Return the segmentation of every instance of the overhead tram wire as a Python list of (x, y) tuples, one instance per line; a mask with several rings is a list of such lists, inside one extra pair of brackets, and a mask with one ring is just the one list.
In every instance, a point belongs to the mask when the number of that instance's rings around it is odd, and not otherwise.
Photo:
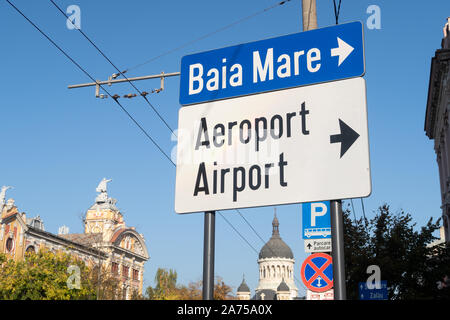
[(337, 6), (336, 4), (336, 0), (333, 0), (334, 8), (334, 10), (336, 25), (340, 24), (339, 23), (339, 17), (340, 13), (341, 5), (342, 0), (339, 0), (339, 2)]
[(353, 202), (353, 199), (349, 199), (351, 200), (351, 204), (354, 217), (354, 221), (356, 224), (356, 215)]
[[(236, 213), (237, 211), (241, 217), (248, 225), (258, 237), (265, 245), (266, 242), (253, 227), (250, 223), (243, 215), (240, 211), (239, 209), (235, 209)], [(302, 282), (303, 281), (298, 280), (294, 273), (293, 275), (294, 279), (295, 280), (302, 285), (304, 289), (307, 289)], [(269, 245), (268, 248), (271, 252), (271, 253), (275, 255), (275, 253)], [(281, 260), (277, 260), (280, 261), (281, 263)]]
[(249, 242), (228, 220), (229, 219), (226, 219), (220, 211), (217, 211), (221, 217), (225, 220), (236, 233), (250, 246), (257, 255), (258, 253), (258, 252)]
[[(19, 9), (12, 3), (8, 0), (5, 1), (12, 7), (24, 18), (37, 30), (55, 47), (67, 58), (79, 69), (94, 82), (96, 81), (89, 73), (59, 46), (44, 32), (33, 22)], [(127, 115), (144, 134), (157, 148), (165, 157), (172, 165), (177, 166), (158, 144), (146, 131), (118, 101), (112, 97), (112, 95), (101, 85), (99, 85), (101, 89), (117, 103), (123, 112), (125, 112)], [(258, 253), (256, 249), (242, 236), (223, 215), (219, 212), (222, 217), (245, 242), (257, 253)]]
[[(223, 215), (220, 211), (217, 211), (220, 215), (229, 225), (252, 249), (258, 255), (259, 253), (249, 242)], [(267, 243), (264, 240), (253, 227), (248, 221), (241, 213), (238, 209), (235, 209), (236, 213), (237, 211), (241, 216), (255, 233), (261, 240), (263, 243)], [(305, 289), (307, 289), (301, 281), (293, 274), (294, 280), (298, 282)], [(268, 249), (275, 255), (275, 253), (269, 245)], [(280, 261), (281, 263), (281, 260), (277, 260)]]
[[(8, 0), (5, 1), (12, 7), (24, 18), (37, 30), (54, 46), (79, 69), (94, 82), (96, 82), (96, 80), (68, 54), (59, 46), (44, 32), (33, 22), (19, 9), (12, 3)], [(157, 148), (175, 167), (175, 164), (159, 145), (151, 136), (134, 118), (126, 109), (120, 102), (113, 98), (111, 94), (100, 84), (101, 89), (109, 96), (114, 100), (121, 109), (133, 122), (141, 131)]]
[(256, 16), (264, 13), (279, 6), (281, 6), (288, 2), (293, 0), (286, 0), (284, 1), (280, 1), (273, 5), (243, 18), (213, 31), (197, 38), (193, 40), (187, 42), (179, 46), (164, 52), (158, 55), (153, 57), (148, 60), (129, 68), (121, 72), (122, 76), (125, 72), (136, 69), (165, 56), (169, 54), (177, 51), (197, 42), (204, 39), (223, 31), (233, 26), (243, 22), (252, 18)]
[[(8, 0), (5, 1), (11, 6), (37, 30), (54, 46), (62, 53), (78, 68), (87, 76), (94, 82), (98, 82), (94, 78), (69, 55), (59, 46), (44, 32), (33, 22), (19, 9), (12, 3)], [(122, 111), (126, 113), (126, 114), (142, 132), (157, 148), (166, 158), (173, 166), (177, 166), (168, 155), (164, 151), (159, 145), (151, 136), (134, 118), (118, 100), (113, 98), (113, 96), (101, 85), (99, 85), (102, 90), (118, 104)], [(254, 251), (258, 254), (258, 252), (234, 226), (223, 216), (221, 212), (218, 212), (220, 215), (232, 228), (250, 247)], [(245, 218), (244, 219), (251, 227), (254, 232), (263, 240), (256, 231), (249, 223)], [(86, 37), (92, 44), (95, 47), (101, 52), (95, 44), (86, 36)], [(102, 53), (107, 60), (117, 69), (111, 61)], [(49, 0), (59, 9), (61, 9), (51, 0)], [(292, 0), (282, 1), (283, 3)], [(166, 124), (172, 132), (173, 130)], [(124, 74), (121, 72), (122, 76)], [(62, 12), (66, 17), (66, 15)]]
[(171, 132), (173, 134), (176, 136), (175, 132), (157, 110), (150, 102), (147, 98), (119, 69), (106, 55), (80, 28), (77, 28), (70, 18), (67, 15), (53, 0), (49, 0), (67, 20), (71, 22), (75, 27), (94, 48), (113, 66), (119, 74), (121, 74), (139, 94), (147, 103), (165, 125)]
[(366, 220), (365, 209), (363, 199), (361, 196), (360, 200), (361, 198), (361, 202), (363, 214), (365, 220)]

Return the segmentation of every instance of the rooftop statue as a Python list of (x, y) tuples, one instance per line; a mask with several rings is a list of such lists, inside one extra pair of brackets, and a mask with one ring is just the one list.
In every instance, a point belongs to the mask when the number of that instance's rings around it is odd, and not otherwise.
[(108, 198), (107, 191), (107, 183), (113, 180), (111, 179), (109, 179), (103, 178), (96, 189), (96, 191), (100, 193), (96, 198), (96, 202), (99, 203), (103, 203), (107, 202)]
[(105, 178), (103, 178), (102, 181), (101, 181), (96, 189), (97, 192), (102, 193), (107, 193), (107, 183), (112, 181), (112, 179), (108, 179), (108, 180)]
[(5, 203), (6, 192), (7, 190), (13, 188), (10, 186), (2, 186), (0, 193), (0, 206), (3, 206)]

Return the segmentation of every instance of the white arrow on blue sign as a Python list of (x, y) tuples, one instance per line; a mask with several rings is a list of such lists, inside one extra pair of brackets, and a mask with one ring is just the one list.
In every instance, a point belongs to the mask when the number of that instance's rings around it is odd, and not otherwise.
[(379, 284), (379, 288), (369, 289), (366, 282), (360, 282), (358, 286), (359, 296), (360, 300), (388, 300), (387, 281), (385, 280), (381, 280)]
[(303, 231), (302, 233), (303, 239), (320, 239), (331, 238), (331, 228), (330, 205), (330, 201), (322, 201), (324, 202), (302, 203), (302, 219)]
[(344, 79), (363, 76), (365, 72), (363, 26), (362, 22), (353, 22), (344, 24), (248, 43), (223, 48), (184, 56), (181, 61), (180, 94), (180, 105), (187, 105), (289, 88)]

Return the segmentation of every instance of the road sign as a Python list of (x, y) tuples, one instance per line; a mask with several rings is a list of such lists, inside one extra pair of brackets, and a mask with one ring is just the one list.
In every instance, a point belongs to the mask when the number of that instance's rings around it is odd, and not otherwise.
[(301, 277), (303, 282), (308, 289), (314, 292), (324, 292), (330, 290), (333, 286), (333, 274), (332, 259), (330, 255), (323, 253), (315, 253), (306, 258), (302, 265), (301, 270)]
[(328, 238), (324, 239), (306, 239), (304, 240), (304, 244), (305, 252), (309, 253), (318, 252), (331, 252), (332, 246), (331, 238)]
[(332, 289), (329, 290), (324, 292), (314, 292), (310, 290), (306, 290), (306, 300), (334, 300), (334, 290)]
[(388, 300), (387, 284), (387, 280), (384, 280), (380, 281), (380, 288), (377, 288), (369, 289), (366, 282), (360, 282), (358, 286), (359, 292), (359, 296), (360, 300)]
[(190, 107), (182, 107), (179, 112), (175, 201), (175, 212), (183, 213), (295, 203), (364, 197), (371, 193), (365, 80), (361, 77), (345, 80), (283, 90), (200, 104)]
[(360, 21), (278, 37), (184, 56), (181, 62), (180, 89), (180, 105), (186, 105), (294, 87), (363, 76), (365, 72), (363, 30), (363, 25)]
[(303, 231), (302, 233), (303, 239), (318, 239), (331, 238), (331, 229), (330, 206), (330, 201), (323, 201), (325, 202), (305, 203), (302, 204), (302, 219)]

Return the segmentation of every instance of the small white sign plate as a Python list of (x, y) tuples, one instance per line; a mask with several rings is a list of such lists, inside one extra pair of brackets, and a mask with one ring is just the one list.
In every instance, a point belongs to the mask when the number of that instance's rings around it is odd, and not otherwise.
[(321, 293), (310, 291), (312, 290), (307, 290), (306, 295), (306, 300), (334, 300), (334, 289), (330, 289), (330, 290)]
[(326, 238), (324, 239), (306, 239), (304, 240), (304, 244), (305, 252), (309, 253), (322, 252), (331, 252), (332, 245), (331, 242), (331, 238)]

